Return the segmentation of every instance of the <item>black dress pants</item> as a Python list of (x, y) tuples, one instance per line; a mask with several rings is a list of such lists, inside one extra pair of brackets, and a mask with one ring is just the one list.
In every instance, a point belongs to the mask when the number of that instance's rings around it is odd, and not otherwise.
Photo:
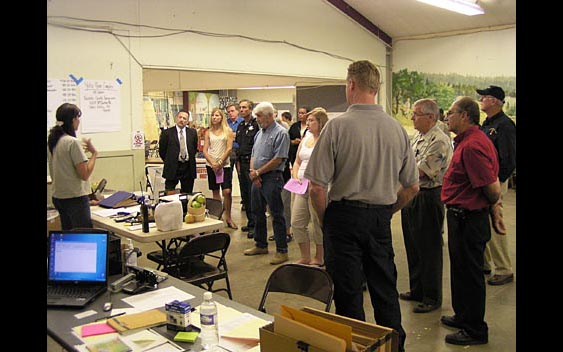
[(245, 161), (241, 159), (240, 162), (240, 176), (239, 181), (241, 196), (245, 210), (247, 218), (247, 227), (251, 228), (250, 232), (254, 232), (255, 221), (254, 220), (254, 216), (252, 212), (251, 201), (251, 189), (252, 183), (249, 176), (250, 168), (250, 161)]
[(488, 326), (484, 320), (486, 300), (486, 291), (485, 280), (482, 269), (485, 247), (491, 236), (488, 208), (480, 210), (470, 211), (461, 211), (457, 209), (448, 209), (447, 213), (448, 231), (448, 244), (450, 259), (450, 267), (452, 307), (455, 313), (456, 320), (460, 322), (464, 329), (470, 336), (480, 339), (488, 338)]
[(189, 162), (178, 162), (178, 167), (176, 173), (176, 177), (173, 179), (165, 179), (165, 191), (174, 191), (179, 181), (181, 185), (180, 193), (193, 193), (194, 182), (194, 178), (190, 176), (189, 169)]
[(326, 267), (334, 282), (335, 293), (334, 297), (336, 314), (360, 320), (365, 321), (365, 313), (363, 307), (363, 284), (366, 280), (376, 323), (397, 330), (399, 337), (399, 352), (404, 351), (404, 345), (406, 334), (401, 325), (401, 315), (397, 289), (397, 272), (395, 267), (390, 224), (392, 215), (391, 206), (381, 206), (377, 208), (369, 208), (353, 207), (337, 202), (331, 202), (326, 209), (323, 228)]
[(445, 213), (444, 206), (440, 198), (441, 186), (431, 189), (421, 189), (411, 202), (401, 210), (401, 219), (409, 272), (410, 291), (413, 296), (419, 298), (423, 303), (435, 305), (442, 305), (443, 243), (442, 232)]

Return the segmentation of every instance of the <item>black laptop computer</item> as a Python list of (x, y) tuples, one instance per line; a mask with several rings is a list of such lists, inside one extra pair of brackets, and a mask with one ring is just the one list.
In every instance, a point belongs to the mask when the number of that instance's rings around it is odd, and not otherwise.
[(106, 291), (108, 283), (108, 251), (109, 232), (96, 229), (86, 229), (79, 231), (50, 231), (49, 236), (48, 269), (47, 302), (48, 306), (81, 308)]

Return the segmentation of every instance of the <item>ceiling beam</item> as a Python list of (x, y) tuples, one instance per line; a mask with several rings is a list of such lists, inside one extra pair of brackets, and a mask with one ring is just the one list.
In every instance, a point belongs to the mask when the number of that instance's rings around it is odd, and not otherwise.
[(348, 4), (343, 0), (325, 0), (328, 2), (359, 24), (377, 37), (390, 47), (392, 46), (392, 38), (369, 20)]

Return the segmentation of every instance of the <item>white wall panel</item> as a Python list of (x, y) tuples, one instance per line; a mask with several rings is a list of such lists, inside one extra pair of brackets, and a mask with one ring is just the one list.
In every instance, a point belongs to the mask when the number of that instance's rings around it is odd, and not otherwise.
[(485, 31), (476, 33), (431, 39), (409, 40), (399, 41), (393, 45), (393, 73), (405, 68), (411, 71), (416, 71), (430, 73), (456, 73), (464, 75), (487, 76), (516, 76), (516, 28), (496, 31)]

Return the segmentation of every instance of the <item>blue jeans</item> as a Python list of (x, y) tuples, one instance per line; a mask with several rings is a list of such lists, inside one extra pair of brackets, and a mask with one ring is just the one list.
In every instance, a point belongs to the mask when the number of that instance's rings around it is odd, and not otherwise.
[(254, 239), (258, 248), (268, 248), (267, 235), (267, 221), (265, 213), (266, 209), (267, 204), (273, 220), (274, 237), (276, 245), (276, 251), (282, 253), (287, 253), (286, 225), (284, 215), (284, 206), (282, 200), (281, 194), (284, 184), (283, 176), (281, 171), (273, 171), (260, 175), (263, 184), (259, 187), (252, 183), (251, 196), (252, 211), (255, 221), (255, 226)]
[(53, 204), (59, 213), (62, 227), (62, 230), (70, 230), (74, 228), (93, 228), (91, 218), (89, 198), (86, 194), (86, 196), (64, 199), (52, 197)]
[(374, 317), (377, 324), (395, 329), (399, 336), (399, 352), (404, 351), (404, 345), (406, 334), (401, 324), (401, 315), (397, 287), (397, 273), (394, 261), (394, 252), (392, 244), (391, 227), (392, 206), (381, 206), (377, 208), (363, 208), (344, 205), (338, 202), (330, 202), (326, 210), (323, 227), (326, 269), (334, 281), (334, 297), (336, 314), (360, 320), (365, 321), (365, 314), (363, 306), (363, 294), (362, 285), (366, 280), (374, 312)]

